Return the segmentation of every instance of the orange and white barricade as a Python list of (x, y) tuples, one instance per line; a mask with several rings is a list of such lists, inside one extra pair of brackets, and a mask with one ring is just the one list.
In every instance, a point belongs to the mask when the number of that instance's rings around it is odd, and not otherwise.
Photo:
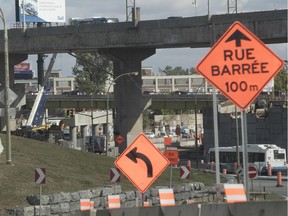
[(149, 201), (144, 201), (143, 204), (144, 207), (149, 207)]
[(224, 184), (224, 192), (226, 196), (226, 199), (227, 203), (242, 202), (246, 202), (247, 200), (246, 194), (245, 191), (243, 184)]
[(175, 204), (174, 194), (173, 189), (159, 189), (159, 193), (160, 205), (163, 206), (174, 206)]
[(121, 207), (120, 200), (120, 195), (108, 195), (108, 208), (111, 209), (115, 208), (119, 208)]
[(80, 211), (86, 211), (90, 210), (94, 208), (94, 201), (90, 201), (90, 199), (80, 199)]

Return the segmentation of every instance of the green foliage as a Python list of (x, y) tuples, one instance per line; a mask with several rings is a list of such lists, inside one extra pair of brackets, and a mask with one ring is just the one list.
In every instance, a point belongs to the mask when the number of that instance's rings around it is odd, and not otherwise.
[(78, 90), (87, 94), (93, 94), (103, 92), (105, 87), (105, 83), (108, 77), (111, 73), (113, 69), (113, 64), (111, 60), (104, 56), (99, 54), (100, 53), (96, 52), (92, 53), (76, 53), (77, 58), (76, 63), (72, 70), (75, 77), (76, 87)]
[(283, 67), (283, 69), (278, 73), (274, 79), (274, 90), (284, 92), (286, 92), (288, 88), (288, 74), (287, 67)]
[(176, 66), (174, 69), (172, 66), (166, 66), (165, 69), (163, 69), (159, 68), (159, 72), (162, 74), (169, 75), (188, 75), (195, 74), (197, 73), (195, 69), (195, 68), (191, 67), (193, 68), (188, 69), (184, 69), (180, 66)]

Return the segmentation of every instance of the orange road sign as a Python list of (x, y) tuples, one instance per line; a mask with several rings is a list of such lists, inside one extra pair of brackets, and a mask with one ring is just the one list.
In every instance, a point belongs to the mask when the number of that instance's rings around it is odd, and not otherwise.
[(116, 167), (120, 169), (123, 174), (129, 179), (140, 192), (144, 193), (151, 185), (161, 174), (167, 167), (170, 163), (169, 161), (160, 151), (144, 134), (140, 134), (133, 142), (118, 158), (114, 163)]
[(179, 153), (177, 148), (175, 147), (167, 147), (164, 153), (164, 154), (168, 160), (169, 160), (171, 165), (177, 165), (179, 161)]
[(117, 136), (115, 140), (119, 145), (123, 143), (124, 142), (124, 138), (120, 135), (118, 136)]
[(203, 75), (207, 79), (220, 91), (236, 105), (242, 110), (245, 110), (256, 98), (267, 84), (281, 69), (284, 65), (284, 62), (275, 54), (257, 37), (243, 25), (239, 22), (235, 22), (231, 26), (216, 43), (209, 52), (197, 66), (197, 71)]
[(168, 136), (169, 137), (164, 137), (164, 145), (172, 145), (172, 138)]

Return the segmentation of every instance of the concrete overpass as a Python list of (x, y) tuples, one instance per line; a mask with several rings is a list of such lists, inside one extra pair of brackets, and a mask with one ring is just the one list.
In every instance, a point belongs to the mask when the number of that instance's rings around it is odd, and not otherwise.
[[(82, 52), (90, 52), (98, 49), (101, 52), (111, 57), (114, 63), (114, 76), (115, 78), (121, 74), (136, 71), (141, 71), (141, 62), (154, 54), (157, 48), (195, 47), (210, 47), (225, 31), (234, 21), (240, 21), (266, 43), (270, 44), (275, 43), (287, 43), (287, 10), (275, 10), (273, 11), (255, 12), (238, 14), (216, 15), (209, 18), (206, 16), (187, 18), (144, 21), (140, 21), (136, 27), (131, 23), (118, 23), (108, 24), (71, 26), (51, 27), (28, 29), (24, 32), (20, 29), (10, 29), (8, 33), (9, 37), (10, 69), (11, 77), (13, 77), (13, 65), (27, 59), (28, 54), (51, 53)], [(149, 99), (142, 97), (141, 90), (137, 87), (141, 85), (141, 76), (140, 74), (132, 80), (124, 77), (118, 80), (115, 86), (115, 105), (118, 109), (118, 114), (114, 125), (117, 132), (122, 135), (125, 141), (120, 147), (120, 153), (126, 148), (127, 144), (132, 142), (142, 129), (142, 113), (149, 105)], [(4, 71), (3, 47), (1, 45), (0, 50), (0, 70)], [(1, 84), (4, 86), (4, 74), (3, 71), (0, 75)], [(0, 41), (3, 41), (3, 30), (0, 33)], [(10, 86), (13, 86), (15, 80), (11, 79)], [(21, 97), (21, 90), (16, 93)]]
[[(157, 109), (184, 109), (182, 110), (189, 109), (193, 110), (196, 104), (198, 109), (208, 106), (212, 106), (212, 94), (182, 95), (184, 96), (160, 95), (148, 95), (142, 96), (147, 99), (151, 99), (151, 104), (148, 108)], [(88, 96), (84, 95), (49, 95), (46, 104), (46, 108), (63, 108), (65, 109), (74, 108), (78, 109), (89, 108), (106, 110), (107, 96), (105, 95)], [(36, 97), (35, 95), (26, 95), (26, 104), (27, 108), (32, 108), (34, 102)], [(109, 98), (109, 103), (111, 108), (115, 108), (116, 106), (113, 94)], [(226, 100), (223, 95), (219, 94), (217, 100), (222, 101)]]

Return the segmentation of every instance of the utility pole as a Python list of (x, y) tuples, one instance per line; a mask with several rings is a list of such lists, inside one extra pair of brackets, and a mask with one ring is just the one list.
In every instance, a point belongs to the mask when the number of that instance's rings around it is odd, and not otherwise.
[(11, 138), (10, 119), (10, 103), (9, 99), (10, 99), (9, 93), (10, 89), (9, 67), (9, 62), (8, 43), (8, 32), (6, 27), (6, 23), (4, 14), (1, 8), (0, 9), (0, 19), (1, 19), (3, 23), (4, 33), (4, 54), (5, 74), (5, 105), (6, 125), (6, 164), (9, 165), (14, 165), (12, 164), (11, 153)]

